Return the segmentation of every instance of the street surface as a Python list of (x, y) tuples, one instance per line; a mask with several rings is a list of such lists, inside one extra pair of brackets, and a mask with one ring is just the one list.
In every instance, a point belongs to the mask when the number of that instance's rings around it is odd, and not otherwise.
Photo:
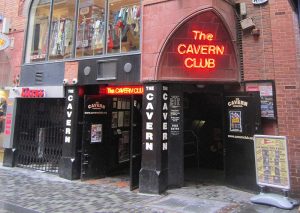
[(23, 213), (60, 212), (64, 213), (71, 212), (93, 213), (123, 212), (138, 212), (171, 213), (191, 212), (200, 213), (230, 213), (236, 212), (249, 213), (253, 212), (264, 213), (298, 213), (297, 207), (292, 210), (284, 210), (268, 206), (251, 204), (249, 200), (253, 194), (210, 183), (203, 183), (196, 185), (192, 185), (177, 189), (168, 190), (164, 195), (149, 195), (141, 194), (136, 191), (131, 192), (128, 188), (128, 183), (124, 179), (112, 178), (107, 178), (82, 182), (81, 180), (72, 181), (66, 180), (52, 174), (21, 168), (9, 168), (0, 166), (0, 213)]

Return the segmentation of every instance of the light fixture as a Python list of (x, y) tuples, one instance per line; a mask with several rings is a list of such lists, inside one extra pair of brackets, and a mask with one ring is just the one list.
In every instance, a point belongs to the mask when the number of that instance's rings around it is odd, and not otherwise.
[(254, 28), (255, 28), (255, 25), (252, 18), (247, 18), (245, 19), (244, 19), (240, 21), (241, 27), (243, 30)]

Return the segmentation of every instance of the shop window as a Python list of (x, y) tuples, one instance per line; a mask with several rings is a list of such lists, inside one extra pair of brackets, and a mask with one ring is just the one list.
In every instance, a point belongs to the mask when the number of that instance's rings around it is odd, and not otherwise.
[(139, 49), (140, 43), (140, 6), (139, 8), (140, 0), (130, 0), (132, 1), (124, 0), (109, 0), (109, 7), (107, 35), (108, 37), (107, 42), (107, 53), (117, 53), (134, 51)]
[(93, 1), (79, 0), (79, 9), (77, 25), (77, 32), (76, 53), (76, 57), (98, 55), (103, 53), (105, 42), (105, 0), (97, 0)]
[[(25, 63), (40, 61), (51, 60), (58, 60), (76, 57), (92, 56), (115, 53), (127, 53), (133, 51), (138, 51), (140, 47), (140, 19), (141, 15), (140, 6), (141, 0), (48, 0), (34, 0), (32, 4), (29, 18)], [(76, 12), (76, 5), (78, 2), (78, 9)], [(51, 5), (53, 5), (52, 14), (51, 13)], [(75, 40), (75, 33), (76, 35), (76, 43)]]
[(74, 24), (75, 10), (75, 0), (54, 0), (54, 4), (51, 25), (50, 41), (49, 52), (49, 59), (61, 59), (70, 58), (72, 53), (73, 41)]
[(34, 1), (31, 8), (31, 12), (29, 18), (29, 29), (33, 29), (28, 32), (27, 46), (26, 57), (26, 62), (39, 61), (44, 61), (46, 57), (47, 45), (48, 40), (47, 39), (49, 27), (50, 2), (51, 1), (45, 1), (41, 0), (39, 1)]

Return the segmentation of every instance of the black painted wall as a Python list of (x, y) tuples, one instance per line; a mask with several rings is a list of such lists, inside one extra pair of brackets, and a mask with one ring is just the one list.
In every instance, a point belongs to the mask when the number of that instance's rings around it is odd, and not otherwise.
[(63, 61), (61, 62), (49, 63), (37, 64), (23, 65), (21, 69), (20, 84), (20, 86), (62, 86), (63, 82), (64, 74), (64, 63)]
[[(79, 61), (78, 80), (78, 84), (80, 85), (99, 84), (122, 84), (126, 83), (135, 84), (140, 82), (140, 54), (136, 54), (138, 55), (130, 55), (110, 57), (94, 59), (90, 59)], [(107, 61), (115, 62), (117, 67), (117, 79), (113, 80), (96, 80), (97, 78), (97, 72), (99, 64), (104, 62)], [(124, 71), (124, 67), (126, 63), (130, 63), (132, 66), (132, 68), (130, 72), (126, 72)], [(90, 71), (88, 74), (84, 71), (86, 67), (90, 67)]]

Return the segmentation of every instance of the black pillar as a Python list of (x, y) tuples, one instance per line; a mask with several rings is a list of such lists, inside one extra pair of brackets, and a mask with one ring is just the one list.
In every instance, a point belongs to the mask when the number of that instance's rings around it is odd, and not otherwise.
[(182, 85), (178, 84), (169, 85), (169, 110), (170, 114), (169, 119), (169, 132), (168, 155), (168, 183), (169, 187), (182, 187), (184, 183), (184, 155), (183, 126), (183, 94)]
[(82, 101), (78, 94), (78, 87), (74, 86), (67, 86), (65, 89), (66, 93), (65, 118), (65, 133), (63, 143), (62, 153), (62, 157), (60, 161), (59, 170), (59, 176), (71, 180), (80, 178), (81, 155), (79, 151), (81, 146), (81, 135), (82, 127), (81, 123), (82, 115), (81, 111), (82, 107)]
[(142, 193), (160, 194), (166, 190), (168, 185), (168, 106), (168, 87), (163, 85), (160, 83), (148, 83), (144, 85), (145, 91), (143, 101), (143, 132), (142, 139), (143, 143), (142, 148), (142, 167), (140, 171), (139, 191)]

